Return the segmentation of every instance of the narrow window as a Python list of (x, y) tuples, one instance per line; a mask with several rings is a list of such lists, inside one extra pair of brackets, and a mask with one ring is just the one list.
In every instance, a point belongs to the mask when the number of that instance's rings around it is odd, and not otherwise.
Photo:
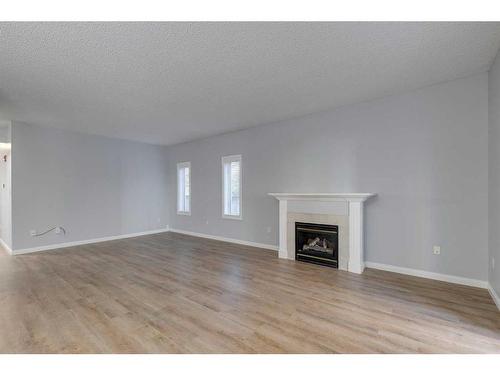
[(190, 172), (191, 166), (190, 162), (177, 163), (177, 213), (181, 215), (190, 215)]
[(234, 155), (230, 156), (226, 156), (222, 158), (223, 194), (223, 218), (242, 219), (242, 170), (241, 155)]

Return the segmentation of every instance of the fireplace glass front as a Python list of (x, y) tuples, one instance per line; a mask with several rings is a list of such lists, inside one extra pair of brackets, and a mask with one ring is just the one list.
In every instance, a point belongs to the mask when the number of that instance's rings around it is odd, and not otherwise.
[(338, 225), (332, 225), (318, 224), (295, 222), (296, 255), (296, 260), (308, 262), (338, 268)]

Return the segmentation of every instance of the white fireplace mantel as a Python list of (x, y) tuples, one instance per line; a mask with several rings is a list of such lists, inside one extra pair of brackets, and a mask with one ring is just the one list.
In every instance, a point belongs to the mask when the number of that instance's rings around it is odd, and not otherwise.
[(289, 252), (287, 244), (288, 239), (287, 228), (288, 206), (288, 201), (293, 201), (316, 202), (315, 210), (319, 201), (324, 203), (325, 208), (327, 211), (329, 202), (343, 202), (347, 205), (346, 213), (349, 218), (349, 249), (348, 272), (362, 273), (364, 269), (364, 251), (363, 228), (363, 204), (365, 200), (376, 195), (373, 193), (268, 193), (279, 200), (279, 258), (295, 259)]

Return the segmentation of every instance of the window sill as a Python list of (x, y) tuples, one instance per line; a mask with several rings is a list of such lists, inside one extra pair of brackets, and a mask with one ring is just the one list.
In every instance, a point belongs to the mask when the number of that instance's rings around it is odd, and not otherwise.
[(222, 218), (225, 219), (238, 220), (242, 220), (242, 216), (225, 215), (222, 215)]

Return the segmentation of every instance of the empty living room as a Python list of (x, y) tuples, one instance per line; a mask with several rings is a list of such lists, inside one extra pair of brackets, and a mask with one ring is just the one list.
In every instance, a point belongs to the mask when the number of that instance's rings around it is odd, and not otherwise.
[[(226, 371), (280, 371), (273, 359), (305, 370), (322, 363), (325, 371), (354, 369), (364, 357), (364, 372), (385, 364), (422, 372), (419, 361), (441, 358), (441, 365), (465, 366), (500, 365), (500, 23), (492, 19), (392, 19), (327, 20), (320, 18), (219, 17), (170, 19), (122, 17), (73, 18), (62, 16), (2, 19), (0, 23), (0, 340), (0, 360), (35, 371), (44, 357), (56, 364), (59, 358), (94, 358), (98, 366), (105, 357), (134, 373), (147, 370), (141, 363), (170, 360), (205, 371), (214, 357)], [(65, 371), (88, 373), (81, 361)], [(128, 356), (82, 356), (77, 354), (124, 354)], [(67, 356), (37, 356), (33, 354), (71, 354)], [(206, 356), (178, 356), (174, 354), (213, 354)], [(466, 356), (462, 354), (494, 354), (490, 356)], [(126, 366), (127, 357), (137, 365)]]

